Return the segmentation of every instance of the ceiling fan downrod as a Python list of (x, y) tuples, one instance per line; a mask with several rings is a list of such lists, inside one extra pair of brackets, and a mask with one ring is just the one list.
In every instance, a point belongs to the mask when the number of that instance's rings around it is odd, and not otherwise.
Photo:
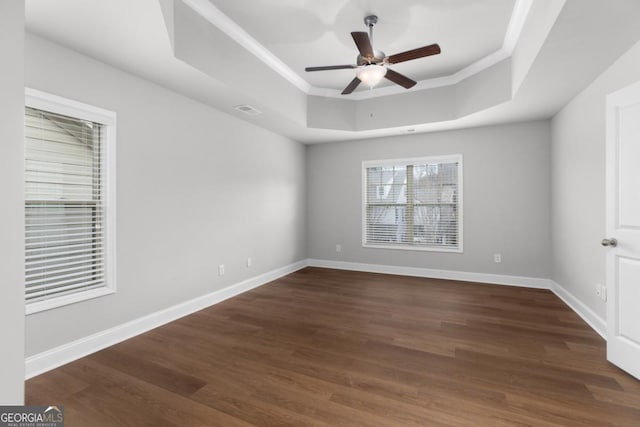
[(375, 15), (369, 15), (364, 18), (364, 22), (367, 26), (369, 29), (369, 37), (371, 45), (373, 46), (373, 29), (374, 25), (378, 23), (378, 17)]

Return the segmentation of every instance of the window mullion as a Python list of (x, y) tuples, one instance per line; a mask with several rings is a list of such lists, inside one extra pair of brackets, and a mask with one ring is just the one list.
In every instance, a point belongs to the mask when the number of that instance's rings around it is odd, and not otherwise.
[(414, 203), (415, 199), (414, 182), (414, 165), (407, 165), (406, 170), (406, 198), (405, 221), (406, 226), (405, 239), (405, 243), (412, 245), (414, 242)]

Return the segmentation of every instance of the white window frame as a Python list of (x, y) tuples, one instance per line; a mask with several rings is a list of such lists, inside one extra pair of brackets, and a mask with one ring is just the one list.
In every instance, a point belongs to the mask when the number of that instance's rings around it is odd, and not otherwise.
[[(362, 187), (361, 191), (362, 197), (362, 247), (376, 249), (388, 249), (418, 251), (454, 253), (463, 253), (463, 158), (462, 154), (452, 154), (454, 155), (434, 156), (411, 158), (377, 160), (368, 160), (362, 162)], [(457, 224), (458, 248), (453, 248), (430, 246), (409, 245), (395, 244), (391, 245), (377, 244), (371, 244), (367, 242), (367, 169), (373, 167), (419, 165), (423, 165), (431, 163), (451, 163), (458, 162), (458, 194), (457, 198), (458, 220)]]
[(105, 286), (99, 288), (81, 291), (70, 294), (25, 304), (25, 311), (27, 315), (115, 293), (117, 289), (116, 284), (116, 190), (116, 128), (117, 116), (114, 112), (30, 88), (25, 88), (25, 106), (45, 111), (103, 124), (102, 157), (102, 177), (104, 188), (103, 194), (105, 234)]

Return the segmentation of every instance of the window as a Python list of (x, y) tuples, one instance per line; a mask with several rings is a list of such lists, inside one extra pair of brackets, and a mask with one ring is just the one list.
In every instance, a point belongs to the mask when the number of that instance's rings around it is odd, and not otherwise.
[(363, 162), (363, 247), (389, 248), (451, 252), (462, 252), (462, 155), (451, 156)]
[(110, 112), (27, 88), (25, 115), (25, 233), (26, 265), (25, 292), (27, 314), (52, 308), (115, 292), (114, 236), (115, 214), (114, 198), (115, 113)]

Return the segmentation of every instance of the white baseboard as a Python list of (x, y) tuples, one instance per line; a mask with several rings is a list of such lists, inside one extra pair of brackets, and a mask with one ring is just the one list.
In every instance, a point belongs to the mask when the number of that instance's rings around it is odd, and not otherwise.
[(583, 303), (567, 290), (553, 280), (550, 280), (550, 289), (575, 312), (595, 331), (604, 339), (607, 340), (607, 326), (606, 321)]
[(26, 379), (28, 379), (130, 338), (190, 314), (208, 307), (301, 269), (307, 266), (307, 259), (276, 269), (225, 288), (182, 303), (100, 332), (29, 357), (25, 360)]
[(533, 288), (540, 289), (550, 289), (549, 279), (518, 276), (479, 273), (411, 267), (358, 263), (313, 259), (308, 259), (308, 266), (357, 271), (390, 274), (418, 277), (465, 281)]

